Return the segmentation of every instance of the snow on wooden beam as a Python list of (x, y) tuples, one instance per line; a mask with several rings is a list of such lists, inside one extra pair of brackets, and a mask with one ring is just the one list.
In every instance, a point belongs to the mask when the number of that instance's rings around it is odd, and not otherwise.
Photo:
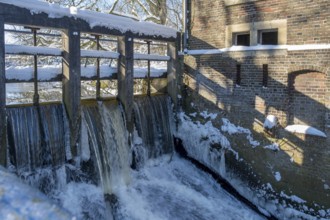
[(134, 60), (142, 60), (159, 61), (168, 61), (170, 60), (170, 56), (166, 56), (150, 54), (143, 54), (135, 53), (134, 56)]
[(107, 51), (89, 50), (81, 50), (81, 57), (97, 58), (101, 58), (118, 59), (119, 57), (119, 53), (115, 52)]
[(176, 30), (165, 26), (149, 22), (137, 21), (130, 18), (108, 14), (73, 8), (64, 8), (57, 5), (39, 1), (31, 0), (0, 0), (0, 14), (4, 16), (5, 23), (43, 27), (65, 29), (74, 27), (82, 32), (115, 35), (119, 36), (120, 35), (128, 34), (136, 38), (158, 39), (168, 41), (175, 41), (177, 32)]
[[(32, 82), (34, 78), (33, 73), (34, 70), (32, 66), (12, 66), (5, 69), (6, 77), (6, 83)], [(62, 65), (48, 65), (44, 66), (38, 67), (38, 82), (58, 82), (62, 80)], [(100, 65), (100, 72), (101, 70), (100, 79), (103, 80), (113, 80), (117, 79), (118, 67), (110, 67), (107, 65)], [(81, 66), (81, 80), (96, 80), (96, 67), (91, 65), (86, 66)], [(151, 68), (151, 78), (167, 78), (167, 70), (163, 68)], [(147, 77), (147, 68), (140, 67), (142, 68), (134, 68), (134, 79), (143, 79)]]
[(42, 47), (32, 46), (14, 45), (5, 45), (5, 53), (8, 54), (27, 55), (33, 55), (52, 56), (62, 56), (62, 50), (57, 48)]

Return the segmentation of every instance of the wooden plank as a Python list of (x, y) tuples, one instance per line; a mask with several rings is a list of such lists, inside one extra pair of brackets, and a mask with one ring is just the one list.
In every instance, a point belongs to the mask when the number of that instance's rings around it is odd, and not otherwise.
[(168, 95), (171, 97), (176, 109), (178, 105), (178, 95), (179, 95), (177, 70), (178, 66), (178, 60), (177, 62), (178, 57), (177, 52), (177, 47), (176, 43), (170, 42), (168, 44), (167, 51), (168, 55), (171, 59), (167, 63), (167, 80), (168, 78), (167, 91)]
[(134, 45), (133, 38), (127, 35), (122, 37), (118, 37), (118, 51), (120, 55), (118, 63), (118, 98), (123, 105), (125, 110), (126, 118), (127, 123), (126, 123), (128, 131), (131, 133), (133, 132), (133, 119), (132, 115), (133, 109), (133, 82), (134, 84), (133, 75), (133, 71), (134, 61), (133, 57), (134, 53)]
[(6, 127), (7, 124), (6, 119), (6, 94), (5, 73), (5, 49), (4, 44), (5, 46), (4, 35), (4, 21), (2, 17), (0, 17), (0, 165), (6, 166), (6, 154), (7, 150), (6, 137), (7, 130)]
[[(71, 150), (74, 158), (77, 154), (77, 148), (80, 144), (81, 120), (81, 105), (80, 101), (81, 91), (81, 79), (80, 46), (80, 31), (74, 28), (63, 31), (63, 96), (63, 101), (66, 111), (68, 117), (71, 137), (70, 138)], [(69, 160), (73, 158), (67, 158)]]

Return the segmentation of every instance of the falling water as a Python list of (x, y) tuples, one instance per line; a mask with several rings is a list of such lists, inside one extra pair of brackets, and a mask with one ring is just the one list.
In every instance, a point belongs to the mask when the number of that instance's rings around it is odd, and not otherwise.
[(144, 149), (147, 159), (152, 158), (156, 158), (164, 154), (174, 153), (174, 147), (171, 124), (173, 118), (171, 114), (169, 97), (163, 96), (156, 96), (154, 97), (145, 97), (138, 99), (134, 102), (135, 124), (137, 132), (135, 135), (141, 137), (142, 141), (142, 145)]
[[(128, 136), (124, 121), (123, 115), (118, 104), (114, 104), (105, 102), (83, 106), (83, 132), (85, 128), (88, 139), (85, 139), (83, 145), (89, 144), (89, 146), (92, 152), (94, 164), (96, 164), (98, 175), (100, 179), (100, 184), (101, 184), (105, 194), (112, 194), (113, 188), (119, 185), (129, 183), (129, 168), (131, 159), (130, 156), (130, 147), (128, 144)], [(83, 153), (85, 156), (87, 153)]]

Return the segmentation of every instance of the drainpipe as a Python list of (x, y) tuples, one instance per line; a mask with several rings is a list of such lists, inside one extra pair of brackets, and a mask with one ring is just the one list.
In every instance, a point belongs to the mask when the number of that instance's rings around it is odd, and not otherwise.
[(187, 47), (187, 38), (188, 34), (187, 27), (187, 12), (188, 4), (188, 0), (183, 0), (183, 52), (186, 53)]

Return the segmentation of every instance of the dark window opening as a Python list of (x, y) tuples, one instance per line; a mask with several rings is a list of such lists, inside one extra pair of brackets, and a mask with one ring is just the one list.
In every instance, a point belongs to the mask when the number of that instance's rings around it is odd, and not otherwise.
[(239, 46), (250, 46), (250, 34), (248, 33), (237, 33), (235, 34), (234, 35), (234, 45)]
[(263, 30), (259, 31), (259, 44), (264, 45), (278, 45), (278, 31), (277, 29), (275, 30)]

